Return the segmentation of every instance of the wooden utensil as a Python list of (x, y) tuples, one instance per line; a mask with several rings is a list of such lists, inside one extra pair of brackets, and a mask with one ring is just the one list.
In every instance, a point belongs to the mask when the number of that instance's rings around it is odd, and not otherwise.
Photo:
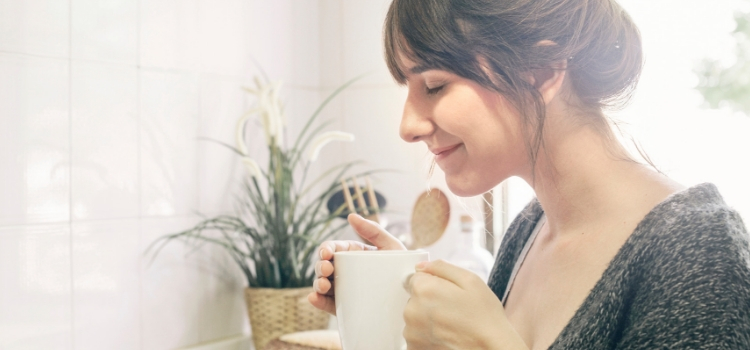
[(409, 249), (416, 249), (426, 247), (437, 242), (444, 233), (447, 227), (450, 216), (450, 205), (447, 196), (443, 192), (436, 188), (432, 188), (422, 193), (418, 198), (413, 208), (411, 219), (411, 229), (412, 243)]
[[(351, 180), (355, 192), (353, 196), (349, 190), (350, 186), (348, 186), (345, 180), (341, 179), (342, 190), (349, 212), (358, 213), (367, 219), (380, 223), (380, 219), (379, 215), (380, 211), (379, 205), (369, 177), (365, 178), (366, 185), (365, 192), (367, 193), (370, 204), (370, 207), (368, 207), (362, 190), (356, 177), (352, 177)], [(356, 208), (354, 203), (355, 199), (357, 203)]]

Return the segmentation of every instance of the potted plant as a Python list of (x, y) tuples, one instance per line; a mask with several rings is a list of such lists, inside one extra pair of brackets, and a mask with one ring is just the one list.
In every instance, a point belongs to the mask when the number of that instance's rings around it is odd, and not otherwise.
[[(353, 141), (354, 135), (338, 131), (321, 132), (330, 122), (324, 122), (313, 128), (313, 123), (323, 108), (339, 93), (357, 79), (349, 81), (333, 92), (317, 109), (308, 120), (290, 148), (284, 145), (283, 107), (279, 97), (280, 83), (263, 82), (256, 77), (256, 87), (245, 89), (256, 97), (256, 105), (237, 121), (235, 146), (216, 141), (238, 154), (248, 173), (243, 182), (238, 212), (234, 215), (222, 215), (206, 219), (184, 231), (164, 236), (152, 244), (154, 255), (168, 242), (176, 240), (198, 245), (208, 243), (221, 246), (243, 272), (247, 280), (245, 295), (256, 349), (261, 349), (271, 340), (286, 333), (326, 328), (329, 318), (327, 314), (310, 306), (305, 297), (312, 289), (316, 248), (324, 241), (332, 237), (346, 226), (345, 220), (335, 224), (333, 220), (346, 210), (344, 205), (330, 212), (325, 203), (340, 188), (340, 179), (356, 162), (343, 163), (330, 169), (309, 183), (304, 183), (310, 164), (314, 162), (323, 146), (332, 141)], [(249, 155), (245, 140), (246, 123), (253, 116), (259, 116), (264, 131), (269, 157), (268, 165), (264, 170)], [(311, 191), (322, 184), (323, 191), (314, 195)]]

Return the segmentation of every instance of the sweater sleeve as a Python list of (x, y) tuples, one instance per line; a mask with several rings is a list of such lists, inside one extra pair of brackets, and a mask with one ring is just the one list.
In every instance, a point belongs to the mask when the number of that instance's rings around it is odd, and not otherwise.
[(653, 250), (644, 255), (643, 268), (640, 287), (631, 294), (631, 307), (625, 316), (624, 327), (615, 348), (624, 350), (647, 349), (750, 349), (750, 252), (747, 233), (738, 214), (728, 208), (716, 210), (686, 213), (675, 218), (665, 218), (663, 235), (653, 243)]

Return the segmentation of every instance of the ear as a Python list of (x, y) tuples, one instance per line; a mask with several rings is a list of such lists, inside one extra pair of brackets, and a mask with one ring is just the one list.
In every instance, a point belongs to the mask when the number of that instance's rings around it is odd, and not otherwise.
[[(528, 77), (530, 85), (531, 84), (539, 91), (544, 101), (545, 105), (550, 103), (561, 91), (566, 74), (567, 64), (567, 60), (561, 60), (554, 63), (548, 67), (531, 71)], [(549, 40), (542, 40), (535, 45), (538, 46), (546, 46), (557, 45), (557, 44)]]
[(561, 91), (565, 77), (567, 63), (565, 60), (556, 62), (551, 66), (547, 68), (532, 70), (530, 78), (530, 83), (538, 90), (542, 97), (545, 104), (549, 104)]

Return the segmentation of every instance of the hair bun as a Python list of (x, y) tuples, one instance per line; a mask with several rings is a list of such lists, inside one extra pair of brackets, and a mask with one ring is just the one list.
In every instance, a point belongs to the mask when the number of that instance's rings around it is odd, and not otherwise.
[(588, 105), (603, 108), (619, 108), (628, 102), (637, 84), (643, 66), (642, 45), (640, 33), (628, 14), (616, 4), (610, 1), (604, 1), (607, 10), (592, 19), (590, 23), (592, 27), (587, 36), (583, 36), (579, 42), (580, 48), (573, 54), (573, 58), (569, 63), (569, 77), (579, 99)]

